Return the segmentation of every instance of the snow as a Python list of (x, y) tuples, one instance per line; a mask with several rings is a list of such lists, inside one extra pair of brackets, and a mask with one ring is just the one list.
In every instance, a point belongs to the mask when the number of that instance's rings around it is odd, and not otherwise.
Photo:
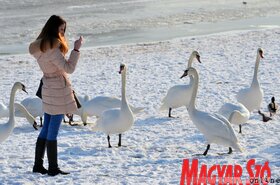
[[(267, 160), (272, 173), (272, 178), (280, 178), (280, 147), (278, 134), (280, 130), (279, 113), (274, 116), (272, 121), (263, 124), (260, 116), (255, 111), (251, 116), (249, 122), (242, 127), (243, 134), (238, 134), (238, 126), (232, 125), (245, 152), (239, 153), (234, 150), (231, 155), (221, 155), (217, 153), (226, 153), (228, 148), (213, 144), (206, 157), (197, 154), (202, 154), (207, 147), (204, 138), (191, 121), (185, 106), (174, 110), (171, 114), (179, 118), (167, 118), (168, 111), (159, 111), (161, 100), (172, 85), (189, 83), (187, 78), (179, 79), (187, 65), (187, 59), (193, 50), (199, 50), (202, 64), (194, 61), (193, 65), (198, 71), (200, 77), (197, 101), (197, 108), (208, 112), (217, 112), (224, 102), (236, 102), (235, 94), (240, 89), (251, 84), (252, 80), (257, 48), (261, 46), (264, 50), (264, 58), (260, 63), (258, 75), (259, 81), (264, 91), (264, 97), (261, 111), (267, 113), (267, 105), (273, 95), (279, 103), (280, 83), (278, 79), (280, 67), (280, 47), (279, 43), (280, 27), (235, 30), (210, 34), (181, 37), (165, 40), (90, 47), (82, 47), (81, 56), (75, 72), (70, 77), (75, 91), (80, 95), (88, 95), (92, 97), (103, 95), (120, 97), (121, 78), (118, 73), (119, 63), (126, 63), (128, 68), (127, 75), (127, 98), (129, 103), (136, 107), (145, 107), (144, 111), (136, 115), (136, 120), (131, 130), (123, 134), (122, 141), (123, 147), (117, 148), (118, 135), (111, 135), (111, 142), (112, 148), (107, 148), (107, 139), (104, 133), (91, 131), (92, 124), (85, 126), (73, 126), (63, 123), (58, 138), (59, 166), (72, 174), (65, 176), (60, 175), (53, 177), (32, 173), (35, 144), (38, 134), (24, 118), (16, 118), (16, 127), (7, 140), (0, 144), (0, 184), (179, 184), (181, 175), (183, 159), (199, 159), (199, 163), (210, 166), (214, 164), (240, 164), (243, 168), (243, 180), (247, 177), (246, 166), (248, 159), (255, 159), (257, 164), (263, 164)], [(0, 69), (1, 73), (0, 84), (0, 103), (8, 104), (11, 88), (14, 82), (20, 81), (26, 85), (28, 94), (19, 91), (16, 95), (17, 103), (25, 98), (35, 95), (42, 74), (34, 58), (25, 52), (16, 54), (9, 51), (9, 55), (4, 54), (0, 55)], [(6, 122), (9, 118), (0, 118), (0, 124)], [(88, 122), (94, 123), (97, 118), (91, 117)], [(37, 33), (37, 28), (28, 27)], [(80, 118), (76, 116), (75, 121), (81, 122)], [(71, 9), (77, 9), (73, 3)], [(44, 167), (48, 167), (46, 158)]]

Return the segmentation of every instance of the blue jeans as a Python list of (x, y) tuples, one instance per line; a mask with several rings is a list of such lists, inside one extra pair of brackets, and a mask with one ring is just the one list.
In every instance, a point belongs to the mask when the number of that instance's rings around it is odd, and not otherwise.
[(49, 115), (51, 114), (44, 113), (44, 121), (43, 128), (42, 128), (40, 133), (38, 137), (42, 139), (45, 139), (51, 141), (57, 140), (57, 137), (58, 133), (62, 120), (64, 116), (63, 114), (53, 115)]

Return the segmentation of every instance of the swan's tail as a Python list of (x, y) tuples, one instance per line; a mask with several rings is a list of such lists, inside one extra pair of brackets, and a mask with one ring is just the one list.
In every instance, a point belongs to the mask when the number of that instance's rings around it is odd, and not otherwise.
[(240, 152), (242, 153), (244, 150), (240, 145), (239, 143), (235, 143), (233, 147), (234, 148)]
[(91, 127), (91, 130), (95, 132), (100, 131), (101, 131), (101, 129), (99, 125), (101, 125), (99, 123), (99, 119), (98, 119), (95, 124)]
[(146, 108), (144, 107), (136, 107), (136, 108), (131, 106), (130, 109), (131, 107), (132, 112), (136, 114), (141, 112)]
[(164, 110), (168, 109), (168, 106), (164, 103), (163, 103), (160, 108), (159, 110)]

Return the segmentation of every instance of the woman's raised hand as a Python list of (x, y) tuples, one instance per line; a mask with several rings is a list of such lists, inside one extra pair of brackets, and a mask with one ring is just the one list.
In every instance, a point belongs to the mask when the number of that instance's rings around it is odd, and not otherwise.
[(80, 38), (74, 42), (74, 48), (75, 50), (79, 50), (82, 44), (83, 38), (81, 35)]

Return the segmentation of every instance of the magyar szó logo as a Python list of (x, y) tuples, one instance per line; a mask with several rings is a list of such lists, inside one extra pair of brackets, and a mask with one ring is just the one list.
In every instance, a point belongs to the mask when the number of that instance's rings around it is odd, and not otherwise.
[[(269, 162), (267, 161), (263, 164), (256, 164), (255, 159), (251, 159), (247, 162), (246, 166), (242, 168), (242, 166), (238, 164), (230, 165), (224, 165), (216, 164), (209, 167), (205, 164), (202, 164), (199, 169), (198, 159), (193, 159), (191, 165), (188, 159), (183, 160), (181, 179), (180, 185), (217, 185), (251, 185), (274, 184), (272, 183), (279, 184), (280, 182), (280, 178), (271, 178), (271, 170), (269, 166)], [(247, 179), (243, 179), (243, 177), (248, 177)]]

